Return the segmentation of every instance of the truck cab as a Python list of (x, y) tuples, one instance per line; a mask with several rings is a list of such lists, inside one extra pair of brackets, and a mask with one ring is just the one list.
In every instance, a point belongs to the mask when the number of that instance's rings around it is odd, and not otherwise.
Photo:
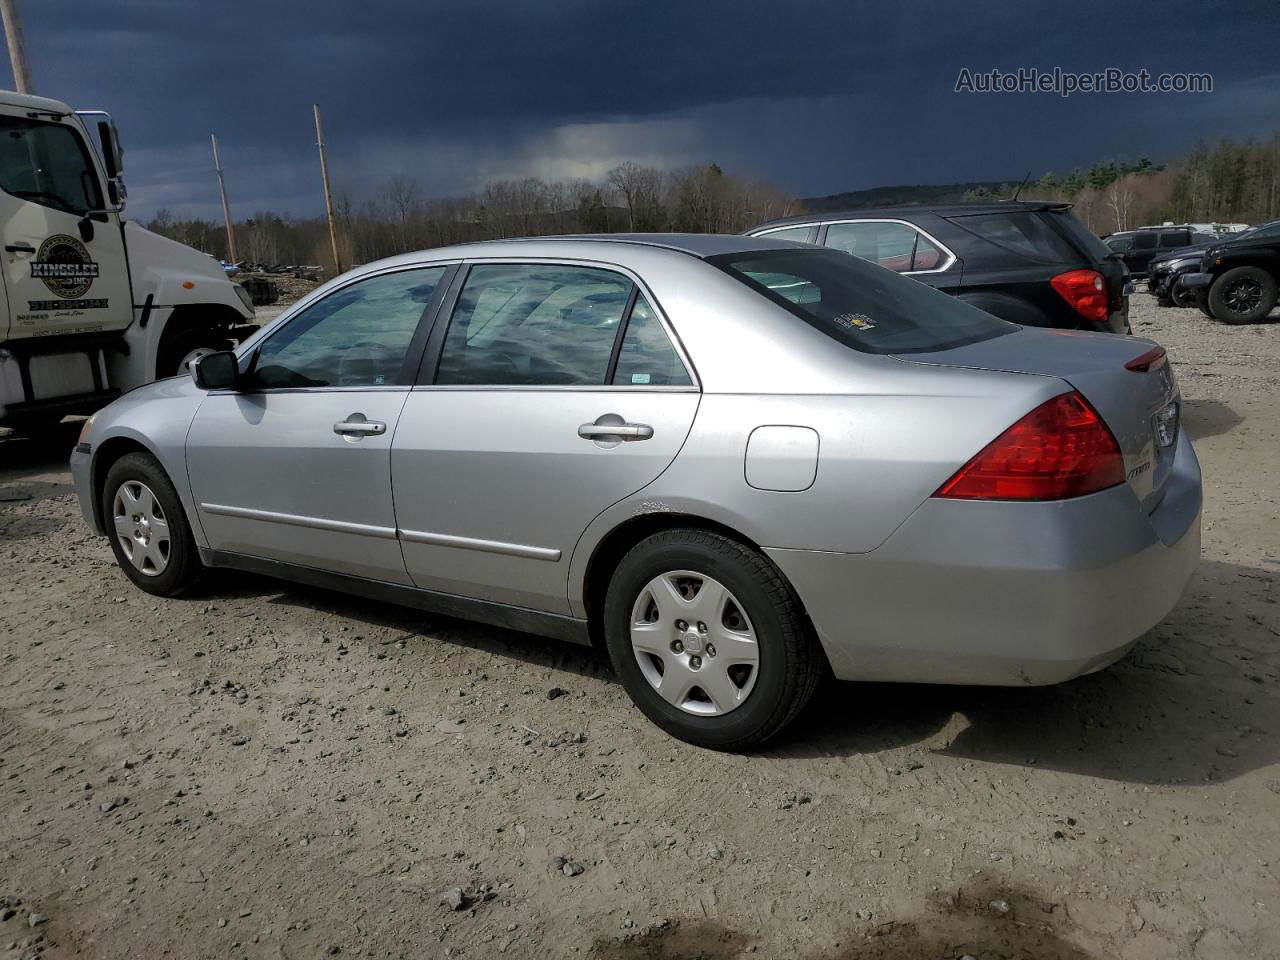
[(250, 298), (211, 257), (146, 230), (124, 218), (123, 154), (111, 117), (99, 111), (77, 113), (57, 100), (0, 91), (0, 231), (3, 243), (0, 285), (0, 425), (30, 427), (60, 420), (65, 414), (90, 413), (123, 391), (152, 380), (181, 373), (199, 354), (227, 348), (256, 329)]

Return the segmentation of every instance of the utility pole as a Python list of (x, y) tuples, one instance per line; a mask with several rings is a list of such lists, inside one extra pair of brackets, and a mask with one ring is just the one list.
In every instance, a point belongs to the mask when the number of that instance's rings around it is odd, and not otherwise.
[(226, 232), (227, 236), (228, 258), (229, 262), (233, 263), (237, 262), (237, 257), (233, 225), (229, 212), (229, 208), (216, 136), (211, 133), (211, 139), (214, 163), (219, 185)]
[(342, 266), (339, 254), (335, 216), (333, 206), (322, 131), (320, 110), (318, 104), (313, 104), (318, 149), (322, 176), (324, 196), (332, 254), (335, 266), (335, 275), (342, 273)]
[(20, 19), (16, 0), (0, 0), (0, 15), (6, 36), (16, 92), (24, 94), (33, 93), (29, 68), (27, 63)]

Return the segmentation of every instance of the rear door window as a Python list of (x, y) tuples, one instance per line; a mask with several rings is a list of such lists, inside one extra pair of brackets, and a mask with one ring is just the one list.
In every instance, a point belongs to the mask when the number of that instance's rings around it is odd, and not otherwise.
[(1156, 235), (1152, 231), (1136, 234), (1131, 245), (1130, 249), (1135, 251), (1144, 250), (1150, 250), (1156, 248)]
[(618, 329), (631, 298), (633, 284), (629, 278), (606, 269), (555, 264), (484, 264), (471, 267), (457, 303), (443, 345), (435, 383), (445, 385), (518, 385), (541, 386), (604, 385)]
[(832, 339), (860, 352), (886, 354), (938, 351), (999, 336), (1019, 328), (924, 284), (881, 269), (857, 257), (835, 250), (817, 248), (810, 250), (749, 251), (709, 258), (709, 262)]
[(897, 272), (909, 272), (938, 269), (946, 260), (946, 255), (939, 247), (909, 224), (887, 221), (858, 221), (832, 223), (828, 225), (825, 246), (849, 253)]
[(803, 242), (812, 242), (816, 239), (817, 225), (803, 225), (769, 231), (765, 233), (755, 235), (761, 239), (782, 239)]
[(952, 223), (1005, 250), (1033, 260), (1055, 263), (1077, 261), (1082, 257), (1066, 238), (1043, 219), (1038, 211), (1019, 210), (1007, 212), (957, 216), (948, 218)]
[(637, 295), (622, 341), (612, 381), (615, 385), (650, 386), (691, 386), (692, 379), (672, 344), (655, 312), (643, 295)]
[(1188, 245), (1190, 242), (1190, 234), (1188, 230), (1174, 230), (1170, 231), (1164, 231), (1160, 234), (1158, 245), (1160, 248), (1169, 249)]

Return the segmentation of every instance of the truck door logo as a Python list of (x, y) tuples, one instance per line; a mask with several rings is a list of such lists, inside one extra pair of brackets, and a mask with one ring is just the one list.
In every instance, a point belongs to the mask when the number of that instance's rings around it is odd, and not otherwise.
[(31, 277), (40, 279), (51, 293), (65, 299), (75, 299), (83, 296), (92, 286), (93, 279), (99, 277), (99, 264), (91, 259), (86, 247), (76, 238), (66, 235), (54, 235), (44, 240), (31, 264)]
[(49, 311), (106, 308), (107, 299), (82, 299), (99, 275), (99, 264), (91, 259), (89, 252), (77, 238), (67, 235), (55, 235), (46, 239), (41, 245), (30, 265), (32, 278), (40, 279), (47, 289), (61, 299), (29, 301), (29, 309), (36, 311)]

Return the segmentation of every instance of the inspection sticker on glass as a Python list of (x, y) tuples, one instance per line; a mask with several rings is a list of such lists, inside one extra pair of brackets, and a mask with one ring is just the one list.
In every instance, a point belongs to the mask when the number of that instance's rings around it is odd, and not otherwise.
[(632, 384), (649, 384), (651, 379), (650, 373), (633, 373), (631, 376), (631, 380)]
[(833, 318), (835, 323), (846, 329), (856, 331), (863, 331), (875, 328), (878, 324), (872, 318), (860, 313), (845, 313)]

